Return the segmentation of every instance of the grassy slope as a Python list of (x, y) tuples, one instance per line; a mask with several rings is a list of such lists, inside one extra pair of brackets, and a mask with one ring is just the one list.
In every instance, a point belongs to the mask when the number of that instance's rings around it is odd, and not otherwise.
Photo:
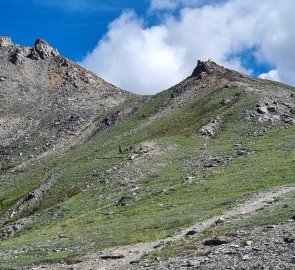
[[(70, 151), (61, 157), (42, 165), (34, 166), (25, 172), (16, 172), (0, 191), (1, 209), (2, 213), (15, 201), (22, 197), (53, 174), (59, 174), (59, 180), (39, 205), (25, 214), (42, 213), (39, 218), (17, 237), (0, 243), (0, 252), (8, 248), (12, 249), (25, 248), (22, 255), (7, 260), (0, 258), (0, 265), (10, 267), (63, 259), (69, 260), (75, 256), (113, 246), (137, 242), (149, 241), (169, 236), (194, 222), (211, 217), (228, 209), (244, 196), (252, 192), (261, 190), (294, 182), (295, 169), (294, 165), (295, 155), (294, 148), (289, 145), (295, 145), (294, 126), (289, 128), (279, 127), (270, 130), (262, 136), (246, 136), (247, 132), (262, 131), (264, 127), (245, 122), (243, 111), (256, 103), (257, 96), (236, 96), (243, 89), (233, 88), (231, 89), (219, 89), (212, 94), (169, 114), (130, 134), (129, 130), (145, 122), (145, 117), (153, 110), (165, 102), (168, 93), (163, 93), (149, 103), (130, 119), (111, 129), (98, 135), (86, 144)], [(142, 157), (128, 164), (126, 159), (97, 159), (97, 157), (111, 157), (118, 156), (117, 151), (119, 145), (128, 146), (137, 144), (144, 141), (153, 141), (157, 148), (157, 155)], [(219, 157), (234, 156), (236, 149), (234, 145), (242, 141), (244, 147), (254, 152), (250, 155), (236, 158), (228, 164), (222, 162), (215, 168), (205, 168), (199, 166), (200, 157), (213, 156)], [(223, 123), (219, 134), (210, 142), (196, 135), (199, 128), (217, 115), (223, 116)], [(126, 206), (117, 206), (116, 202), (123, 196), (130, 197), (130, 203)], [(231, 98), (232, 103), (229, 107), (218, 104), (225, 97)], [(125, 164), (122, 168), (113, 171), (109, 175), (106, 171), (119, 164)], [(185, 180), (185, 176), (193, 176), (195, 180), (191, 183)], [(86, 188), (86, 183), (91, 184), (91, 188)], [(208, 146), (204, 150), (204, 142)], [(11, 184), (17, 181), (19, 185)]]

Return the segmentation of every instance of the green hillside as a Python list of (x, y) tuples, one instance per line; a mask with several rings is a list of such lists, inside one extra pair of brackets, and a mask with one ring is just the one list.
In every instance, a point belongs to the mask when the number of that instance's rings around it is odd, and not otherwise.
[[(252, 79), (227, 70), (220, 74), (202, 70), (179, 85), (152, 97), (132, 97), (120, 105), (96, 117), (98, 123), (110, 114), (134, 106), (134, 112), (99, 132), (84, 143), (58, 155), (29, 162), (25, 167), (13, 168), (4, 172), (1, 178), (0, 201), (1, 230), (0, 261), (1, 269), (64, 261), (73, 262), (80, 256), (112, 247), (135, 243), (152, 241), (166, 238), (195, 223), (221, 214), (230, 209), (253, 193), (295, 183), (295, 126), (292, 120), (295, 112), (294, 89), (278, 83)], [(279, 222), (287, 218), (289, 212), (265, 214), (261, 223)], [(246, 226), (259, 223), (257, 217)], [(178, 252), (166, 251), (167, 256)], [(180, 250), (188, 247), (177, 245)], [(33, 193), (41, 187), (41, 193)]]

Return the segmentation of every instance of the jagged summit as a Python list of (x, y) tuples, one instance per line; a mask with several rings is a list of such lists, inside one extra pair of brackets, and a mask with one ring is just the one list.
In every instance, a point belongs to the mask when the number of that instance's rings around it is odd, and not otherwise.
[(253, 81), (254, 79), (248, 76), (233, 70), (229, 69), (217, 64), (209, 59), (210, 60), (204, 61), (198, 60), (197, 65), (190, 76), (178, 84), (174, 86), (169, 89), (173, 98), (179, 97), (180, 101), (176, 101), (177, 105), (172, 105), (177, 107), (180, 104), (184, 104), (188, 102), (192, 99), (197, 97), (201, 98), (202, 96), (215, 89), (224, 87), (228, 87), (233, 85), (237, 85), (241, 83), (245, 83), (249, 81)]
[(197, 65), (192, 74), (192, 76), (200, 76), (204, 73), (210, 74), (217, 73), (224, 73), (228, 70), (224, 68), (224, 67), (217, 64), (209, 59), (210, 60), (204, 61), (202, 61), (198, 60)]
[(191, 77), (199, 79), (203, 79), (205, 78), (211, 80), (212, 80), (214, 76), (216, 78), (221, 80), (225, 80), (234, 81), (242, 79), (243, 80), (254, 79), (242, 73), (229, 69), (217, 64), (213, 61), (209, 59), (210, 60), (204, 61), (202, 61), (198, 60), (196, 68), (193, 71)]
[(32, 48), (32, 52), (31, 54), (33, 59), (37, 59), (36, 60), (40, 58), (43, 59), (47, 58), (51, 56), (57, 56), (59, 55), (58, 51), (49, 45), (45, 40), (41, 39), (38, 39), (35, 41), (34, 48)]
[(14, 47), (15, 48), (14, 53), (11, 57), (11, 62), (15, 64), (18, 64), (23, 62), (24, 58), (30, 58), (34, 60), (45, 59), (50, 57), (54, 57), (59, 55), (59, 52), (54, 48), (48, 44), (49, 43), (42, 39), (37, 39), (35, 42), (33, 47), (25, 47), (17, 45), (13, 43), (10, 37), (6, 36), (0, 36), (0, 48), (12, 47), (12, 51)]

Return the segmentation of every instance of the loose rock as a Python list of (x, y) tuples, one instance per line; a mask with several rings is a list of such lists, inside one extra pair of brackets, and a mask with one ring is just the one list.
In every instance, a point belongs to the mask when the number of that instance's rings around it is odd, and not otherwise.
[(202, 244), (209, 246), (216, 246), (225, 244), (229, 242), (229, 241), (223, 238), (215, 238), (213, 239), (207, 240)]
[(100, 256), (101, 259), (106, 260), (110, 259), (113, 260), (120, 259), (124, 258), (124, 255), (120, 254), (115, 254), (116, 253), (112, 254), (105, 254)]

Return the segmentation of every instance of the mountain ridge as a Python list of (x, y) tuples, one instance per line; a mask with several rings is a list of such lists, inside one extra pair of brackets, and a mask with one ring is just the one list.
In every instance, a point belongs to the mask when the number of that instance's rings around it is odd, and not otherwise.
[[(140, 96), (121, 90), (59, 55), (58, 51), (42, 40), (36, 40), (34, 47), (22, 47), (14, 44), (6, 37), (0, 39), (0, 124), (0, 160), (1, 164), (0, 187), (0, 268), (7, 269), (87, 269), (91, 267), (105, 267), (109, 269), (180, 269), (215, 269), (235, 265), (236, 269), (276, 265), (283, 265), (286, 269), (292, 267), (292, 229), (294, 225), (294, 208), (295, 112), (294, 88), (280, 83), (252, 78), (220, 66), (211, 61), (199, 61), (191, 75), (178, 84), (153, 96)], [(258, 207), (260, 211), (253, 212), (248, 216), (226, 216), (241, 203), (247, 204), (257, 193), (261, 201), (265, 193), (269, 199), (274, 190), (285, 190), (282, 195)], [(131, 244), (135, 253), (137, 247), (154, 242), (159, 246), (127, 265), (120, 265), (120, 258), (124, 261), (130, 255), (114, 253)], [(176, 239), (172, 243), (163, 241), (192, 226), (210, 220), (210, 226), (203, 231), (191, 230), (190, 234)], [(274, 256), (269, 257), (264, 244), (267, 236), (271, 243)], [(252, 248), (246, 248), (244, 241), (253, 241)], [(216, 248), (203, 243), (217, 243), (222, 243)], [(273, 233), (267, 226), (274, 226), (279, 233)]]
[(1, 144), (4, 148), (17, 148), (28, 147), (37, 140), (44, 140), (44, 144), (35, 146), (37, 150), (30, 155), (37, 155), (66, 140), (80, 131), (97, 115), (113, 107), (117, 106), (133, 95), (110, 84), (67, 59), (59, 56), (57, 50), (52, 48), (45, 40), (37, 39), (33, 47), (23, 47), (13, 44), (8, 37), (0, 38), (1, 64), (0, 74), (1, 80), (1, 107), (2, 111), (0, 121), (2, 125)]

